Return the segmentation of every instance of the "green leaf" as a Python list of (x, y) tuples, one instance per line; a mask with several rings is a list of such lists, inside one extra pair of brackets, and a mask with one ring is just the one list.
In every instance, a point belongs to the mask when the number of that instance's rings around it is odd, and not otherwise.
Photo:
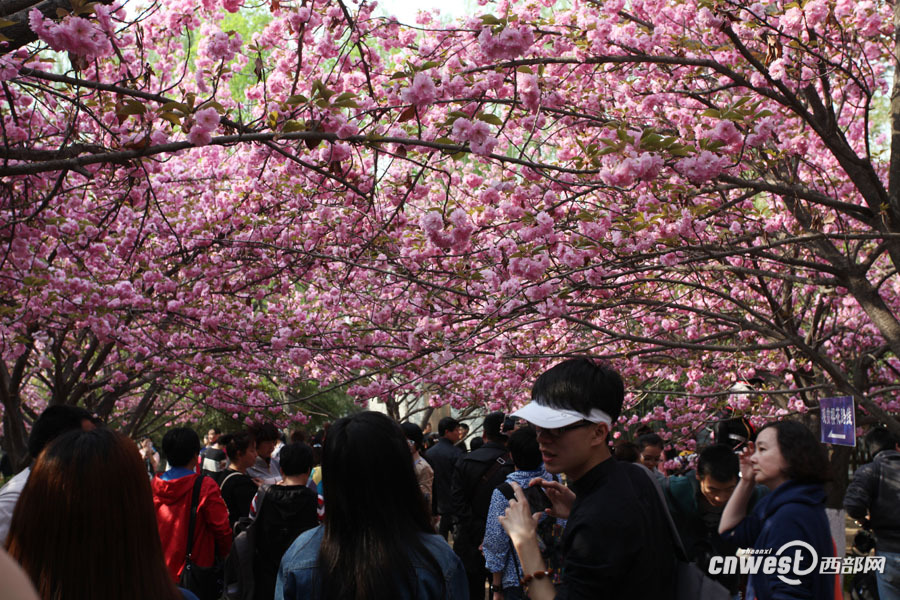
[(287, 133), (299, 131), (305, 131), (306, 129), (305, 123), (299, 122), (295, 120), (289, 120), (283, 124), (282, 133)]
[(173, 112), (164, 112), (159, 115), (160, 118), (165, 120), (175, 125), (181, 125), (181, 116)]
[(425, 70), (434, 68), (440, 66), (440, 63), (436, 61), (427, 61), (420, 66), (419, 65), (418, 70)]
[(528, 74), (533, 74), (533, 70), (528, 66), (526, 65), (522, 65), (517, 68), (517, 72)]
[(291, 95), (284, 103), (291, 105), (296, 105), (308, 103), (308, 99), (303, 95)]
[(710, 108), (711, 109), (704, 110), (701, 114), (701, 116), (708, 117), (717, 118), (721, 118), (721, 113), (718, 109)]
[(501, 25), (504, 23), (493, 15), (486, 14), (481, 16), (480, 18), (483, 24), (493, 26), (497, 25)]
[(182, 112), (180, 113), (186, 114), (190, 112), (190, 108), (186, 104), (172, 101), (164, 104), (160, 110), (164, 111), (164, 112), (173, 110), (174, 108)]
[(495, 115), (488, 113), (479, 113), (476, 117), (477, 119), (492, 125), (498, 126), (502, 126), (503, 122), (500, 118)]
[(116, 111), (116, 115), (137, 115), (144, 114), (147, 110), (145, 104), (134, 100), (129, 100), (124, 103), (120, 109)]
[(401, 71), (392, 74), (390, 78), (391, 80), (395, 80), (404, 79), (409, 77), (409, 74), (405, 72)]

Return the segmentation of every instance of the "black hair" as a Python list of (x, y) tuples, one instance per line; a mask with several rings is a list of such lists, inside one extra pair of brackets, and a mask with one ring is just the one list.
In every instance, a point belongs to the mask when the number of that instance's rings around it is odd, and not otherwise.
[(406, 438), (413, 442), (418, 452), (423, 452), (423, 443), (424, 435), (422, 430), (418, 425), (409, 422), (401, 423), (401, 428)]
[(602, 410), (610, 416), (613, 422), (619, 417), (624, 400), (624, 383), (619, 373), (607, 364), (595, 362), (587, 358), (575, 358), (561, 362), (539, 376), (532, 388), (531, 399), (539, 404), (553, 408), (571, 410), (587, 415), (594, 409)]
[(258, 445), (261, 442), (281, 440), (281, 435), (275, 425), (269, 422), (256, 422), (249, 426), (248, 431)]
[(201, 449), (201, 444), (198, 435), (193, 429), (185, 427), (179, 427), (168, 430), (162, 440), (162, 448), (165, 455), (166, 459), (171, 467), (183, 467), (188, 465), (194, 457), (198, 455)]
[(47, 444), (60, 435), (69, 431), (81, 429), (83, 421), (87, 420), (97, 425), (94, 418), (85, 408), (66, 405), (55, 405), (47, 408), (43, 412), (33, 424), (28, 441), (28, 450), (31, 457), (36, 458)]
[(313, 466), (313, 462), (314, 458), (312, 448), (305, 443), (295, 442), (282, 447), (279, 456), (279, 464), (281, 469), (285, 476), (292, 476), (301, 475), (310, 472)]
[(505, 443), (507, 440), (507, 436), (502, 432), (502, 428), (505, 421), (505, 417), (504, 413), (498, 411), (490, 413), (486, 416), (483, 422), (483, 435), (487, 437), (489, 440), (500, 443)]
[(220, 428), (213, 426), (208, 429), (214, 432), (214, 433), (218, 435), (222, 433), (221, 432)]
[(417, 584), (417, 577), (409, 557), (414, 554), (420, 557), (444, 584), (440, 566), (421, 540), (421, 533), (435, 533), (410, 458), (408, 443), (399, 425), (384, 414), (371, 411), (363, 411), (336, 421), (329, 431), (325, 443), (322, 466), (324, 496), (329, 499), (324, 521), (324, 533), (318, 556), (319, 567), (313, 597), (349, 600), (374, 600), (402, 596), (412, 596)]
[(469, 446), (471, 452), (480, 448), (484, 445), (484, 440), (480, 437), (474, 437), (470, 442)]
[(753, 425), (746, 416), (740, 416), (722, 420), (716, 425), (715, 434), (715, 442), (728, 445), (733, 449), (740, 449), (746, 446), (748, 442), (756, 440), (757, 433)]
[(438, 424), (438, 431), (439, 437), (443, 437), (447, 431), (451, 431), (459, 427), (459, 422), (455, 419), (449, 416), (441, 419)]
[(537, 438), (536, 430), (530, 426), (526, 426), (518, 429), (510, 434), (507, 446), (515, 466), (519, 470), (524, 470), (529, 471), (539, 469), (542, 463), (542, 457)]
[(729, 445), (723, 444), (714, 444), (703, 449), (699, 455), (697, 466), (697, 474), (701, 479), (709, 476), (716, 481), (722, 483), (728, 483), (739, 476), (740, 468), (738, 457)]
[(637, 437), (637, 445), (640, 452), (649, 446), (664, 448), (664, 441), (657, 433), (648, 433)]
[(831, 479), (829, 465), (825, 449), (812, 432), (804, 425), (797, 421), (788, 420), (771, 423), (761, 429), (760, 433), (766, 429), (775, 428), (779, 450), (787, 465), (786, 474), (789, 479), (802, 483), (823, 483)]
[(237, 460), (240, 454), (246, 453), (251, 444), (254, 443), (254, 439), (249, 432), (245, 431), (229, 434), (221, 436), (218, 441), (219, 445), (223, 448), (229, 460), (233, 462)]
[(625, 440), (618, 440), (614, 446), (614, 456), (618, 461), (634, 463), (639, 462), (640, 456), (638, 446), (633, 442)]
[(865, 448), (872, 459), (880, 452), (886, 450), (893, 450), (897, 444), (897, 438), (889, 431), (885, 428), (881, 427), (876, 427), (867, 433), (864, 439)]

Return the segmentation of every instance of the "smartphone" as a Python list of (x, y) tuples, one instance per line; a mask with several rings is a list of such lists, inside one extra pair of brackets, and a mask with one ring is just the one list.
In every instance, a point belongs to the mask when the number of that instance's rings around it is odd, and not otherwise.
[(540, 483), (524, 489), (524, 492), (529, 504), (530, 509), (532, 513), (543, 512), (547, 509), (552, 507), (552, 503)]

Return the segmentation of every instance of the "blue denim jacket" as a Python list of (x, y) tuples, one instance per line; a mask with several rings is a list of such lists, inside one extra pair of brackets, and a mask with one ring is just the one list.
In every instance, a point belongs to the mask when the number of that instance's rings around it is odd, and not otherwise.
[[(421, 557), (414, 555), (410, 556), (417, 578), (417, 588), (414, 595), (406, 594), (394, 596), (400, 600), (468, 600), (468, 584), (462, 564), (447, 542), (439, 535), (422, 533), (422, 542), (431, 553), (441, 568), (444, 581), (445, 594), (441, 595), (441, 583), (433, 572), (427, 568), (425, 561)], [(323, 525), (302, 533), (283, 556), (276, 583), (275, 600), (306, 600), (313, 596), (313, 584), (318, 567), (318, 555), (324, 532)]]

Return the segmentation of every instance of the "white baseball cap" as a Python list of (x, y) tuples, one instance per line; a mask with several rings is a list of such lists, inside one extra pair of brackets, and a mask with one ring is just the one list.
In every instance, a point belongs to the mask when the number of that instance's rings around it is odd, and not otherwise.
[(548, 429), (563, 427), (584, 420), (594, 423), (604, 423), (611, 426), (612, 421), (611, 417), (603, 411), (595, 408), (587, 415), (573, 410), (553, 408), (532, 401), (510, 415), (521, 418), (536, 426)]

